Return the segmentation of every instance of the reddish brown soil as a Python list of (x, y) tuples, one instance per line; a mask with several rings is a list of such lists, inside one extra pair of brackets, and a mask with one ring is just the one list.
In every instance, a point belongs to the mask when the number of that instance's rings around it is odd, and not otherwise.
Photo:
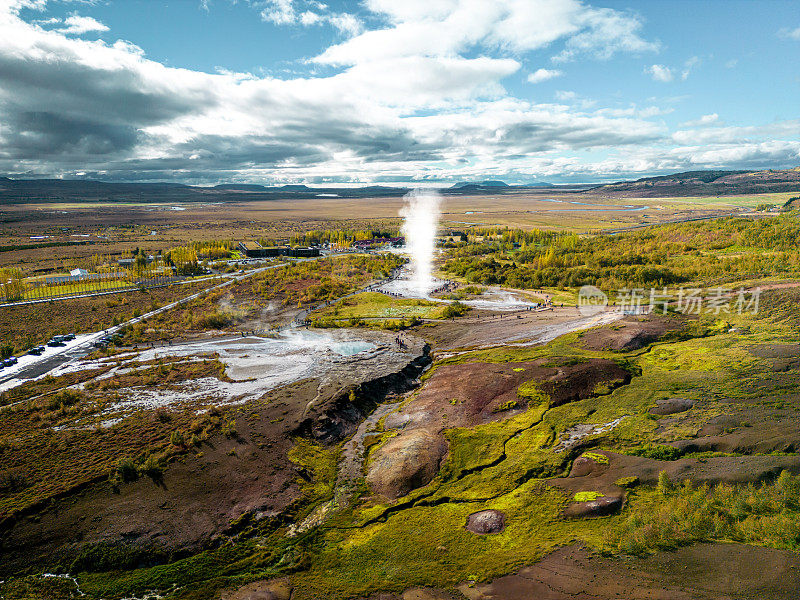
[(678, 482), (688, 478), (697, 483), (735, 483), (739, 484), (772, 479), (785, 469), (795, 473), (800, 472), (800, 455), (778, 456), (742, 456), (732, 457), (720, 456), (705, 458), (686, 457), (673, 461), (661, 461), (643, 457), (623, 455), (607, 451), (601, 451), (608, 459), (608, 464), (601, 464), (586, 458), (575, 459), (569, 477), (551, 479), (546, 483), (564, 491), (569, 497), (580, 491), (596, 491), (611, 497), (621, 497), (625, 492), (613, 483), (619, 479), (626, 477), (637, 477), (642, 484), (656, 484), (660, 471), (665, 471), (672, 481)]
[(487, 584), (463, 585), (458, 587), (467, 600), (789, 600), (795, 598), (800, 587), (800, 555), (787, 551), (733, 544), (701, 544), (680, 549), (674, 552), (663, 552), (644, 559), (621, 559), (598, 557), (577, 546), (559, 549), (536, 564)]
[[(631, 375), (614, 362), (606, 359), (592, 359), (574, 364), (559, 364), (539, 359), (517, 363), (471, 363), (440, 366), (428, 380), (417, 396), (396, 415), (391, 415), (386, 423), (405, 422), (407, 427), (418, 426), (443, 428), (473, 426), (515, 414), (525, 408), (525, 401), (518, 396), (516, 390), (523, 382), (536, 381), (543, 392), (549, 395), (553, 406), (590, 397), (598, 384), (605, 383), (611, 388), (627, 383)], [(499, 411), (500, 407), (509, 402), (517, 402), (516, 410)]]
[[(386, 593), (373, 594), (367, 600), (794, 600), (800, 587), (800, 554), (790, 551), (728, 543), (714, 543), (684, 547), (672, 552), (661, 552), (646, 558), (615, 558), (598, 556), (576, 545), (559, 549), (535, 564), (487, 583), (461, 584), (454, 590), (427, 588), (412, 588), (400, 594)], [(221, 596), (226, 600), (283, 600), (288, 596), (269, 595), (279, 585), (285, 585), (278, 581), (255, 582), (241, 589), (242, 594)]]
[(582, 334), (582, 344), (584, 348), (591, 350), (630, 351), (642, 348), (660, 339), (667, 333), (677, 331), (685, 327), (686, 319), (673, 316), (669, 316), (647, 315), (648, 316), (627, 316), (611, 325), (588, 330)]

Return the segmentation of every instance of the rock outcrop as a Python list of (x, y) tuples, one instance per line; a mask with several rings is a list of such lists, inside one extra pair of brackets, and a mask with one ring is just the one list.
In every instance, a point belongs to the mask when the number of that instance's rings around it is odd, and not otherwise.
[(391, 439), (376, 452), (375, 458), (368, 468), (366, 480), (374, 492), (389, 500), (394, 500), (417, 488), (427, 485), (438, 472), (441, 462), (447, 451), (447, 444), (443, 437), (432, 433), (424, 429), (417, 429)]

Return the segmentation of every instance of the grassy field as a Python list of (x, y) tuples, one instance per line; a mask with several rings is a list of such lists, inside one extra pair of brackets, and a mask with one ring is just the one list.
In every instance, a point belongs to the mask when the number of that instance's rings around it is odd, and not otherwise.
[(310, 317), (324, 319), (329, 318), (346, 320), (351, 318), (364, 319), (391, 319), (412, 317), (425, 318), (439, 318), (443, 308), (442, 303), (433, 301), (412, 299), (394, 298), (378, 292), (365, 292), (340, 301), (330, 307), (314, 312)]

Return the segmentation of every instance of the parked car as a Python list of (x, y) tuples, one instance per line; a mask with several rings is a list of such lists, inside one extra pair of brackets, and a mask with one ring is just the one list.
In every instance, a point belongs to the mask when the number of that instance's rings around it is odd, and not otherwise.
[(39, 346), (32, 348), (27, 354), (32, 355), (39, 356), (45, 352), (46, 348), (43, 346)]
[(76, 336), (75, 335), (74, 333), (70, 333), (63, 336), (61, 336), (62, 341), (70, 341), (74, 340)]
[(46, 345), (49, 347), (62, 347), (67, 345), (63, 341), (62, 342), (59, 335), (57, 337), (50, 340)]
[(16, 357), (12, 357), (3, 361), (3, 366), (5, 367), (9, 367), (14, 365), (18, 363), (18, 359)]

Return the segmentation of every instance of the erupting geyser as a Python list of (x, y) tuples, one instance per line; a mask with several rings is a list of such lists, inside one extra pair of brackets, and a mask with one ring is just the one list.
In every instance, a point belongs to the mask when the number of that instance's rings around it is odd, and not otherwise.
[(423, 297), (428, 297), (435, 285), (432, 274), (433, 256), (440, 212), (441, 196), (434, 190), (414, 190), (405, 196), (405, 204), (400, 212), (400, 216), (404, 217), (402, 232), (405, 238), (407, 250), (411, 256), (411, 285), (416, 295)]

